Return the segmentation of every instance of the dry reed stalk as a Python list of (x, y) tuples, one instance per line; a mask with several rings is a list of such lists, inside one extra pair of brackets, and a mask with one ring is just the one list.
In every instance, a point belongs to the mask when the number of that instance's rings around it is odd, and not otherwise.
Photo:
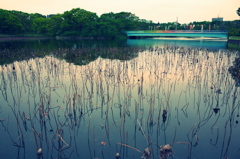
[(92, 157), (91, 149), (90, 142), (90, 124), (91, 116), (90, 116), (88, 124), (88, 148), (91, 159)]
[(32, 129), (34, 136), (36, 147), (37, 151), (39, 149), (38, 144), (37, 137), (36, 136), (36, 132), (34, 128), (32, 126)]
[[(19, 137), (17, 139), (14, 143), (15, 146), (21, 147), (25, 147), (24, 137), (23, 134), (20, 124), (18, 117), (18, 116), (11, 105), (8, 106), (11, 108), (11, 109), (14, 115), (17, 122), (17, 129)], [(22, 139), (20, 141), (21, 145), (19, 146), (16, 142), (16, 141), (20, 140), (18, 139)]]
[[(110, 126), (106, 132), (105, 136), (103, 141), (105, 142), (107, 137), (109, 138), (109, 132), (112, 127), (117, 121), (114, 121)], [(110, 143), (109, 142), (109, 144), (110, 144)]]
[(95, 159), (96, 156), (96, 152), (95, 147), (96, 149), (96, 144), (95, 131), (95, 125), (93, 128), (93, 144), (94, 150), (94, 154), (93, 155)]
[(117, 143), (117, 144), (131, 148), (131, 149), (135, 150), (140, 153), (143, 154), (141, 151), (131, 146), (125, 144), (119, 143)]
[(137, 118), (137, 122), (143, 135), (144, 135), (145, 140), (146, 140), (148, 146), (148, 141), (143, 129), (138, 119)]
[(61, 152), (65, 147), (70, 147), (70, 145), (66, 143), (66, 142), (59, 133), (58, 135), (57, 133), (57, 135), (61, 141), (65, 144), (63, 147), (61, 147), (59, 151)]

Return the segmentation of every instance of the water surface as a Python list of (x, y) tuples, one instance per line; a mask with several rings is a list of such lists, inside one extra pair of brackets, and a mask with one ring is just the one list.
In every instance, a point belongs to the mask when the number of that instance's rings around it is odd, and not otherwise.
[[(239, 51), (226, 49), (226, 42), (220, 41), (182, 40), (142, 39), (138, 40), (132, 39), (127, 41), (85, 41), (69, 40), (9, 41), (0, 43), (1, 48), (0, 111), (0, 126), (2, 146), (0, 152), (0, 157), (11, 158), (97, 158), (106, 159), (115, 158), (116, 153), (120, 154), (121, 158), (173, 158), (177, 159), (188, 158), (238, 158), (240, 149), (238, 135), (240, 131), (238, 123), (240, 102), (239, 93)], [(168, 144), (171, 146), (173, 156), (165, 156), (160, 153), (160, 147)], [(143, 154), (146, 147), (150, 149), (151, 155), (147, 156)], [(42, 154), (37, 156), (37, 151), (42, 148)]]

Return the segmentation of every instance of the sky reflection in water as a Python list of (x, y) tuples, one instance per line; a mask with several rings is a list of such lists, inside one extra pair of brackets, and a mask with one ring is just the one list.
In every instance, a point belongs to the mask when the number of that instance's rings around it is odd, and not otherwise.
[[(110, 59), (99, 57), (82, 66), (75, 65), (67, 62), (55, 54), (24, 60), (1, 66), (0, 88), (1, 92), (0, 101), (1, 134), (0, 139), (4, 143), (0, 151), (0, 155), (9, 158), (36, 158), (38, 149), (42, 147), (43, 153), (39, 158), (115, 158), (115, 154), (119, 153), (122, 158), (150, 158), (143, 155), (144, 149), (150, 147), (152, 158), (165, 158), (160, 152), (160, 146), (168, 144), (172, 147), (174, 158), (235, 158), (239, 157), (240, 145), (237, 137), (240, 132), (238, 123), (240, 102), (239, 89), (228, 70), (233, 65), (233, 61), (238, 57), (237, 52), (222, 49), (218, 50), (211, 50), (187, 47), (183, 45), (153, 45), (137, 52), (136, 56), (128, 60)], [(76, 56), (82, 52), (76, 48), (71, 52)], [(61, 49), (63, 55), (70, 50)], [(133, 40), (129, 40), (127, 44), (132, 45)]]

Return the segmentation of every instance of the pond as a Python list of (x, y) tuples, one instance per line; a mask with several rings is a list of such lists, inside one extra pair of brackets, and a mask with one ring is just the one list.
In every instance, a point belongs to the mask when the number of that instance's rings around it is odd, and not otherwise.
[(0, 82), (0, 137), (1, 143), (0, 158), (72, 158), (95, 159), (111, 159), (115, 158), (128, 159), (165, 159), (169, 158), (180, 159), (204, 159), (223, 158), (235, 159), (240, 156), (239, 123), (240, 93), (239, 89), (240, 83), (240, 59), (238, 50), (227, 49), (227, 41), (184, 39), (130, 39), (126, 41), (62, 40), (47, 39), (49, 40), (27, 40), (5, 41), (0, 42), (0, 71), (1, 75)]

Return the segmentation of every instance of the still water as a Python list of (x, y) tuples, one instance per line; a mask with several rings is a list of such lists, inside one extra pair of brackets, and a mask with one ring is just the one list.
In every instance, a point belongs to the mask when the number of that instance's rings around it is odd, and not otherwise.
[(54, 158), (109, 159), (119, 158), (124, 159), (165, 159), (169, 158), (180, 159), (219, 159), (223, 158), (236, 159), (240, 158), (240, 130), (239, 123), (240, 93), (239, 89), (240, 81), (240, 62), (239, 51), (228, 49), (227, 41), (206, 39), (130, 39), (125, 41), (61, 40), (36, 40), (4, 41), (0, 42), (0, 123), (1, 141), (0, 158)]

